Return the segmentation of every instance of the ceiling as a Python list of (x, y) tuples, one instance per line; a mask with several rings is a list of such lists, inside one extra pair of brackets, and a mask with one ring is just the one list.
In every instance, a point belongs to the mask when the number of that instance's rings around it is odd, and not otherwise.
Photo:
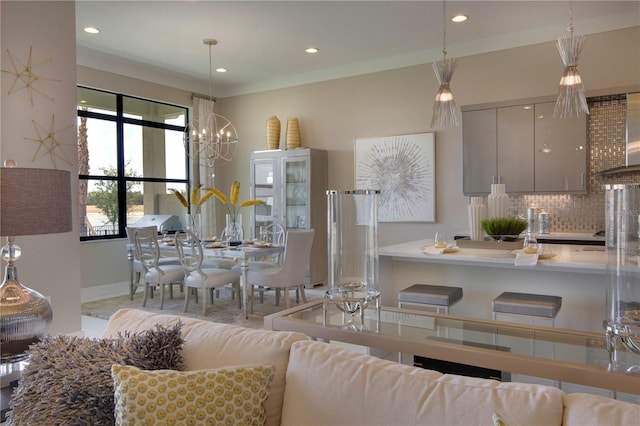
[[(207, 38), (218, 39), (218, 45), (212, 48), (212, 66), (228, 68), (228, 73), (213, 75), (213, 95), (219, 97), (248, 93), (432, 62), (442, 57), (442, 1), (205, 1), (94, 1), (76, 1), (77, 62), (82, 65), (205, 94), (209, 93), (209, 49), (202, 41)], [(447, 18), (459, 13), (467, 14), (470, 19), (459, 25), (446, 20), (448, 57), (457, 57), (554, 40), (568, 31), (569, 3), (562, 1), (447, 1)], [(589, 34), (640, 25), (640, 1), (572, 1), (576, 34)], [(82, 30), (86, 25), (100, 28), (99, 35), (89, 35)], [(303, 51), (310, 46), (318, 47), (319, 53), (311, 56)]]

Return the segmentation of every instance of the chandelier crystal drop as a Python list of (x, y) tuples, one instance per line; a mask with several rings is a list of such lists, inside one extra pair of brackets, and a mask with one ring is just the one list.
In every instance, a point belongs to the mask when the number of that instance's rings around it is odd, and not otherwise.
[(572, 118), (579, 117), (581, 113), (589, 114), (589, 111), (585, 95), (581, 76), (577, 67), (577, 63), (585, 42), (585, 36), (575, 36), (574, 32), (572, 6), (570, 1), (569, 6), (569, 25), (568, 30), (569, 34), (559, 38), (557, 44), (558, 51), (565, 66), (559, 85), (559, 90), (554, 111), (554, 117), (565, 118)]
[(447, 58), (446, 41), (446, 4), (443, 0), (442, 18), (443, 16), (443, 60), (434, 62), (433, 68), (440, 86), (435, 98), (433, 109), (433, 115), (431, 125), (432, 129), (443, 129), (449, 127), (458, 127), (456, 112), (456, 107), (450, 87), (450, 82), (456, 67), (456, 58)]
[(209, 47), (209, 99), (194, 96), (194, 117), (190, 122), (184, 137), (185, 147), (194, 162), (197, 158), (202, 165), (212, 169), (216, 162), (226, 162), (231, 161), (237, 150), (238, 140), (237, 132), (233, 123), (225, 117), (215, 113), (215, 100), (212, 93), (212, 47), (218, 43), (215, 39), (206, 39), (202, 42)]

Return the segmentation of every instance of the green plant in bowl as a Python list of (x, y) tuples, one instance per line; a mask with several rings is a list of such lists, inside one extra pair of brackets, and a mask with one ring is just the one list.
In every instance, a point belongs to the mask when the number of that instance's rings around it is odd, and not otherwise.
[(527, 221), (518, 217), (500, 217), (498, 218), (485, 219), (481, 221), (481, 225), (484, 231), (490, 236), (496, 240), (511, 241), (515, 241), (522, 232), (527, 229)]

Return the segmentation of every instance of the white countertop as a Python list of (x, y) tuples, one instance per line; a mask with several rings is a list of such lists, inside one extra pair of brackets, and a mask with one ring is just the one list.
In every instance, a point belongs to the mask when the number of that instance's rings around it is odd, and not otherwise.
[(601, 274), (605, 274), (607, 262), (606, 253), (603, 246), (592, 246), (557, 244), (550, 244), (544, 245), (544, 250), (551, 250), (556, 256), (550, 259), (539, 259), (536, 266), (515, 266), (515, 255), (509, 250), (502, 250), (463, 248), (456, 252), (437, 255), (423, 253), (421, 247), (433, 245), (433, 239), (426, 239), (406, 243), (391, 245), (379, 248), (379, 255), (391, 257), (398, 260), (433, 263), (454, 264), (469, 266), (496, 267), (514, 269), (523, 269), (562, 272), (571, 272)]
[[(534, 233), (538, 239), (559, 240), (591, 241), (600, 241), (605, 242), (605, 236), (599, 236), (593, 235), (596, 233), (578, 232), (553, 232), (546, 234)], [(469, 232), (467, 231), (455, 235), (465, 236), (469, 236)], [(521, 236), (524, 237), (524, 232)]]

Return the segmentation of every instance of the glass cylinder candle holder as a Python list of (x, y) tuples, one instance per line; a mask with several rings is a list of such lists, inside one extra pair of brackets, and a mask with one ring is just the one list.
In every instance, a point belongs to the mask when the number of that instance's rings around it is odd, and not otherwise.
[(360, 190), (327, 190), (328, 222), (328, 288), (325, 299), (325, 309), (327, 301), (333, 301), (339, 309), (352, 315), (359, 311), (362, 321), (364, 318), (364, 310), (372, 301), (379, 313), (380, 301), (378, 251), (378, 219), (377, 214), (379, 190)]
[(619, 349), (620, 342), (631, 352), (640, 353), (640, 209), (640, 185), (613, 184), (604, 186), (605, 192), (605, 218), (607, 263), (606, 276), (607, 280), (606, 311), (607, 318), (604, 323), (607, 337), (607, 347), (610, 358), (610, 368), (616, 370), (620, 369), (637, 370), (640, 366), (629, 366), (624, 364), (623, 353)]

